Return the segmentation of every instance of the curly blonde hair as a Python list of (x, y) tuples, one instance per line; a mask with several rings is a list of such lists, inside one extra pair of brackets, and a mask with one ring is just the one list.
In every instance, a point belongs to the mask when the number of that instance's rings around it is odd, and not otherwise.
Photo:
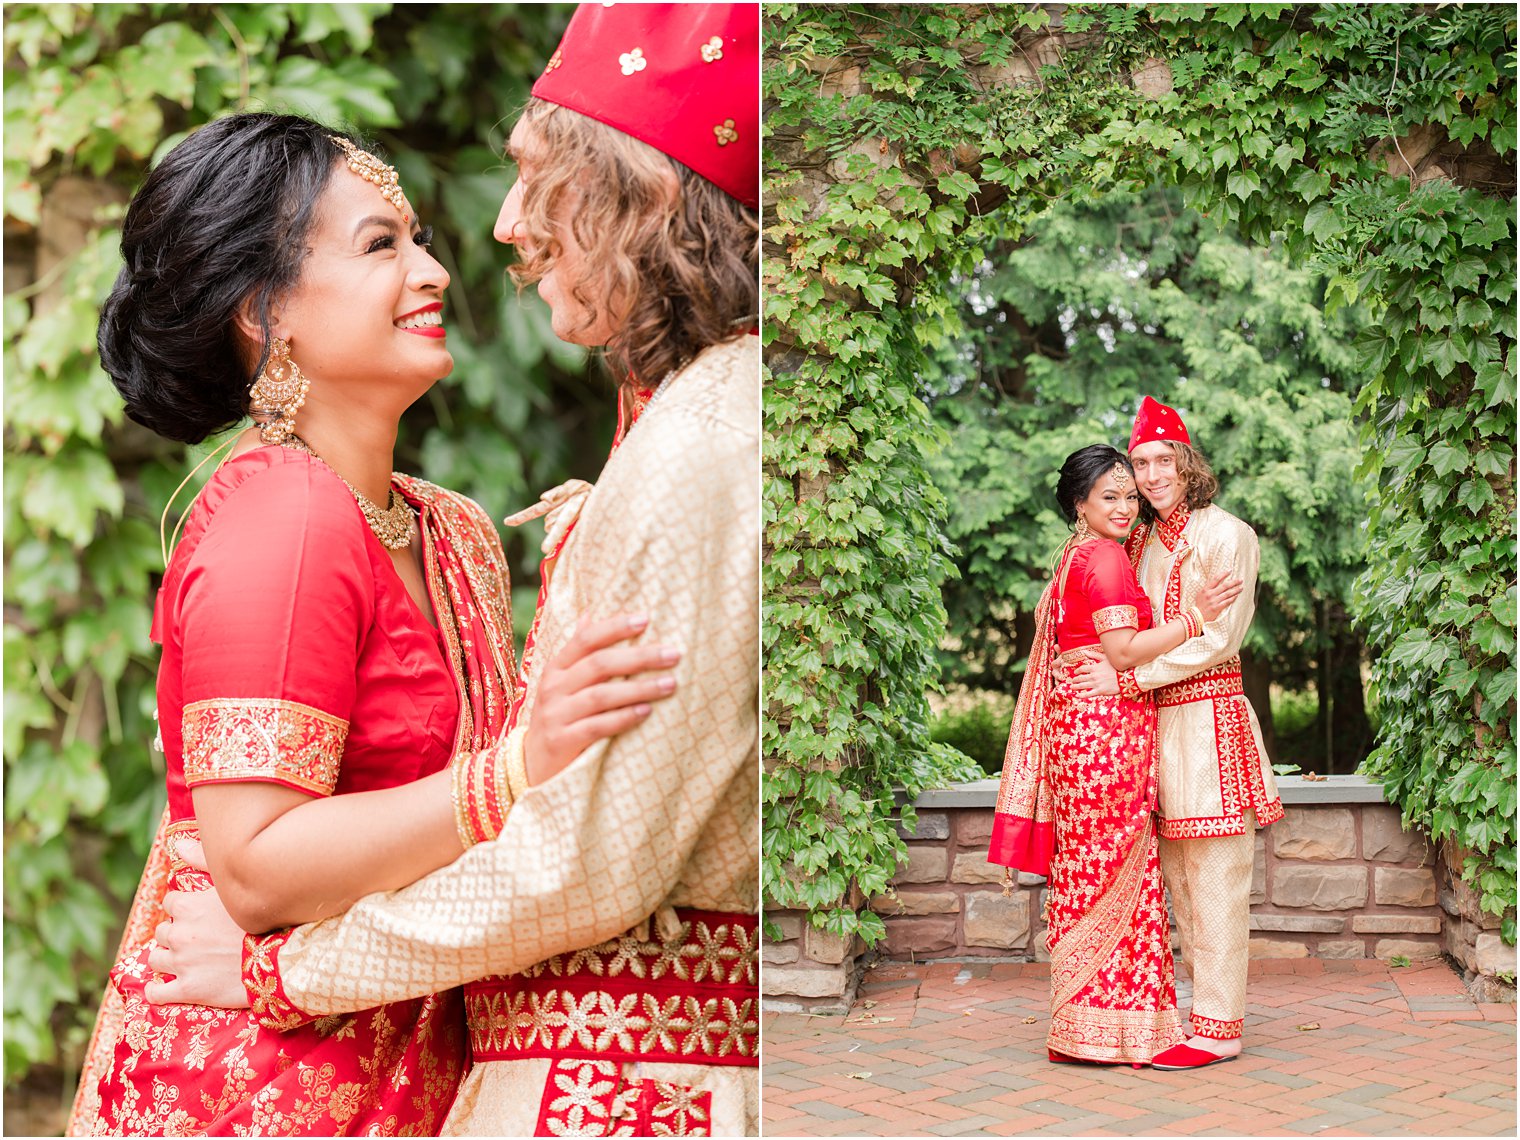
[[(567, 224), (584, 253), (579, 279), (566, 283), (576, 301), (587, 308), (592, 323), (610, 305), (616, 331), (606, 348), (619, 382), (652, 386), (706, 348), (754, 328), (758, 322), (758, 215), (712, 184), (648, 144), (575, 111), (531, 97), (520, 119), (531, 129), (534, 177), (525, 184), (521, 223), (532, 247), (509, 272), (520, 289), (544, 278), (562, 252), (558, 226)], [(676, 173), (680, 191), (671, 198), (668, 174)]]
[[(1191, 445), (1168, 439), (1167, 443), (1176, 457), (1176, 473), (1185, 485), (1185, 500), (1189, 510), (1196, 510), (1211, 505), (1219, 490), (1218, 480), (1206, 458)], [(1142, 493), (1140, 500), (1139, 518), (1142, 523), (1153, 523), (1159, 516)]]

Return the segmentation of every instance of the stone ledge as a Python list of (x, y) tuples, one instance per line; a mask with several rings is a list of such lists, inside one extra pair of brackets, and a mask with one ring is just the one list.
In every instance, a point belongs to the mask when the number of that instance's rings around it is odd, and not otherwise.
[[(1381, 785), (1360, 775), (1330, 775), (1318, 780), (1307, 780), (1298, 775), (1278, 776), (1276, 781), (1283, 804), (1373, 803), (1378, 804), (1386, 802)], [(995, 806), (999, 779), (989, 778), (922, 792), (913, 802), (921, 810), (927, 810), (991, 808)]]

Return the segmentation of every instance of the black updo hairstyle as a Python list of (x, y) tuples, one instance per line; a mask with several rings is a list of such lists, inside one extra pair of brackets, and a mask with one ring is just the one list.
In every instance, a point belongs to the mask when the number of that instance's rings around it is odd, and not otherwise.
[(194, 444), (248, 415), (248, 390), (268, 357), (264, 346), (251, 370), (234, 318), (248, 302), (269, 344), (271, 305), (298, 281), (318, 203), (343, 153), (330, 138), (341, 133), (302, 117), (248, 112), (222, 118), (197, 129), (163, 158), (134, 196), (124, 219), (121, 247), (125, 264), (102, 310), (97, 339), (102, 365), (124, 397), (129, 418), (171, 439)]
[(1060, 510), (1068, 523), (1074, 523), (1077, 517), (1077, 504), (1086, 499), (1096, 482), (1117, 464), (1121, 464), (1133, 474), (1133, 469), (1127, 456), (1112, 446), (1104, 444), (1095, 444), (1082, 448), (1068, 456), (1062, 466), (1056, 490), (1056, 497)]

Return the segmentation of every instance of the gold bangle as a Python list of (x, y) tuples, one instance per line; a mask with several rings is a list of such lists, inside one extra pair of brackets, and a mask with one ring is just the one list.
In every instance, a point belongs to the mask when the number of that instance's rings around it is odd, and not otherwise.
[(513, 803), (525, 794), (529, 786), (526, 765), (525, 742), (526, 730), (520, 727), (513, 730), (508, 736), (505, 742), (504, 790), (509, 803)]
[(451, 797), (457, 834), (463, 848), (467, 851), (476, 841), (469, 824), (469, 815), (467, 802), (468, 792), (467, 788), (469, 763), (472, 757), (468, 752), (455, 757), (451, 767)]

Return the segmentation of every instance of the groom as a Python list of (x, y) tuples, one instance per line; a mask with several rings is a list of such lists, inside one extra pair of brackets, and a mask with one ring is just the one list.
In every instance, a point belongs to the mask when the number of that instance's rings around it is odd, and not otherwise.
[[(635, 420), (625, 431), (568, 535), (553, 540), (554, 575), (524, 654), (528, 695), (498, 747), (455, 761), (463, 857), (401, 891), (368, 896), (338, 918), (246, 941), (243, 984), (260, 1023), (275, 1028), (463, 985), (474, 1061), (444, 1129), (452, 1135), (737, 1135), (755, 1132), (758, 1107), (758, 687), (759, 435), (758, 256), (758, 9), (754, 4), (581, 5), (548, 63), (509, 145), (520, 172), (496, 225), (496, 237), (519, 250), (518, 283), (536, 285), (563, 340), (606, 347)], [(540, 663), (553, 659), (586, 618), (648, 614), (645, 642), (683, 647), (677, 690), (636, 727), (592, 746), (554, 778), (536, 781), (531, 737)]]
[(1159, 623), (1186, 613), (1198, 589), (1225, 569), (1243, 582), (1241, 599), (1182, 646), (1118, 676), (1104, 659), (1087, 663), (1075, 683), (1091, 693), (1155, 694), (1158, 712), (1160, 845), (1162, 866), (1193, 982), (1192, 1037), (1153, 1058), (1154, 1069), (1192, 1069), (1232, 1059), (1240, 1053), (1244, 1017), (1255, 827), (1281, 820), (1283, 812), (1254, 711), (1243, 694), (1239, 652), (1252, 618), (1259, 555), (1256, 535), (1245, 523), (1211, 503), (1219, 484), (1176, 411), (1146, 396), (1137, 414), (1128, 451), (1142, 498), (1141, 523), (1128, 539), (1127, 550)]

